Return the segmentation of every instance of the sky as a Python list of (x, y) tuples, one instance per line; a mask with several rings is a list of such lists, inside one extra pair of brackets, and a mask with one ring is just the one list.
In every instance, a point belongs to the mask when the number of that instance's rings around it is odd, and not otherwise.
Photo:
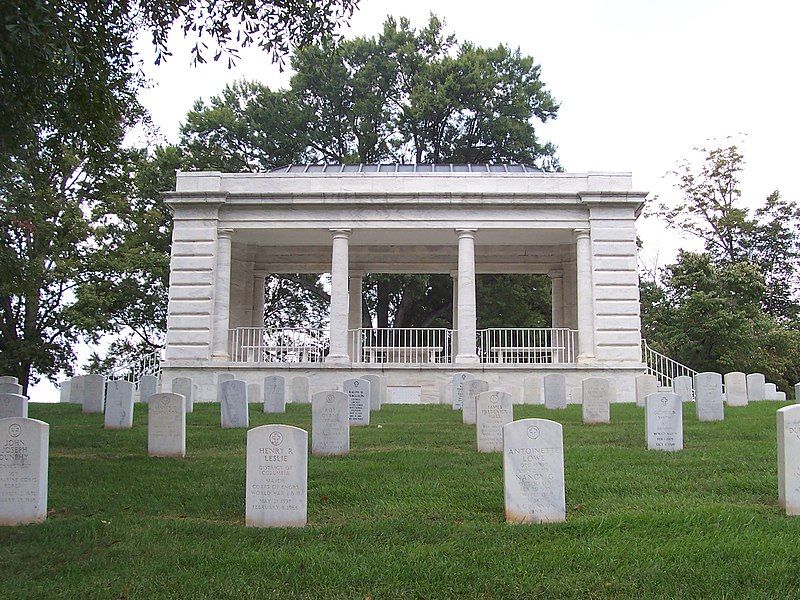
[[(800, 44), (795, 28), (800, 21), (800, 3), (789, 1), (642, 0), (612, 1), (566, 0), (551, 2), (495, 0), (489, 4), (454, 0), (389, 2), (385, 0), (362, 0), (344, 36), (377, 35), (387, 15), (408, 17), (417, 28), (423, 26), (432, 10), (460, 40), (484, 46), (508, 45), (534, 57), (549, 91), (561, 102), (557, 120), (540, 127), (540, 138), (556, 143), (561, 164), (568, 171), (632, 171), (634, 188), (669, 201), (677, 198), (673, 181), (664, 175), (694, 148), (734, 136), (745, 154), (746, 169), (742, 176), (743, 199), (752, 204), (760, 203), (776, 188), (786, 198), (800, 201), (800, 179), (795, 174), (800, 136), (800, 79), (796, 76)], [(176, 142), (180, 123), (197, 99), (215, 96), (229, 83), (243, 78), (260, 81), (274, 88), (287, 86), (291, 72), (282, 72), (257, 50), (246, 50), (233, 70), (220, 62), (190, 67), (189, 46), (176, 31), (169, 42), (174, 55), (163, 65), (154, 66), (146, 38), (139, 45), (152, 84), (139, 95), (159, 132), (150, 142)], [(643, 261), (647, 268), (669, 264), (680, 248), (698, 249), (698, 242), (673, 233), (664, 234), (664, 224), (648, 217), (639, 221), (638, 230), (645, 246)], [(55, 387), (42, 383), (32, 388), (32, 400), (55, 400)]]

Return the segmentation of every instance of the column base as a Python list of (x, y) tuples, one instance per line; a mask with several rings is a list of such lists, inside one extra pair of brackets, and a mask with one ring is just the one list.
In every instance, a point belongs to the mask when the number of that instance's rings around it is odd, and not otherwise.
[(596, 356), (592, 354), (579, 354), (576, 358), (576, 364), (593, 364), (597, 362)]
[(212, 362), (227, 362), (231, 359), (230, 358), (227, 354), (212, 354), (211, 357)]
[(454, 363), (459, 364), (480, 364), (480, 360), (477, 354), (459, 354), (454, 359)]
[(324, 361), (325, 363), (346, 364), (350, 364), (351, 361), (349, 356), (346, 354), (330, 354), (326, 356)]

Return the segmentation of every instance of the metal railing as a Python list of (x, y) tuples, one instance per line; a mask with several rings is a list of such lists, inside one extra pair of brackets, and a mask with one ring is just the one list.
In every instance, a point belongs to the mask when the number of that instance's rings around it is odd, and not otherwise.
[(318, 363), (323, 361), (329, 350), (329, 330), (309, 328), (281, 328), (241, 327), (230, 330), (230, 356), (232, 362), (261, 363)]
[(450, 363), (453, 355), (453, 331), (445, 328), (363, 328), (349, 330), (349, 353), (353, 362), (360, 363)]
[(646, 365), (648, 374), (656, 376), (663, 387), (671, 387), (675, 377), (682, 376), (690, 376), (693, 381), (698, 372), (690, 368), (649, 347), (646, 341), (643, 338), (642, 343), (643, 361)]
[(565, 328), (490, 328), (477, 331), (477, 353), (481, 363), (488, 364), (566, 364), (575, 362), (577, 343), (577, 331)]
[(122, 380), (129, 381), (137, 385), (143, 375), (153, 375), (160, 377), (162, 357), (163, 349), (158, 349), (146, 355), (145, 355), (137, 361), (115, 367), (105, 375), (107, 380)]

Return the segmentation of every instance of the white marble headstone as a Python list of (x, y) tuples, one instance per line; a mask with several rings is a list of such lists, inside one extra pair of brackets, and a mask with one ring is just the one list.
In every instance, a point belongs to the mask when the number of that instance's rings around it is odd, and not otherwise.
[(370, 410), (374, 412), (380, 411), (382, 405), (385, 401), (386, 386), (382, 376), (372, 374), (368, 374), (360, 377), (370, 382)]
[(530, 523), (564, 522), (566, 514), (562, 425), (546, 419), (522, 419), (505, 425), (503, 429), (503, 461), (505, 508), (506, 522), (515, 524)]
[(680, 397), (676, 394), (668, 392), (659, 392), (646, 396), (646, 428), (647, 447), (651, 450), (677, 451), (683, 449), (683, 431), (682, 402)]
[(608, 378), (594, 377), (582, 379), (582, 415), (583, 423), (588, 424), (605, 424), (610, 423), (610, 404), (613, 400), (613, 388), (612, 383)]
[(513, 421), (513, 404), (511, 395), (501, 391), (487, 391), (479, 394), (476, 398), (476, 420), (477, 448), (478, 452), (503, 452), (503, 426)]
[(0, 376), (0, 384), (8, 384), (6, 383), (18, 384), (18, 378), (14, 376)]
[(722, 378), (721, 374), (713, 372), (698, 373), (695, 377), (695, 397), (696, 413), (698, 421), (720, 421), (724, 420), (724, 406), (722, 390)]
[(544, 407), (550, 409), (565, 409), (567, 406), (567, 396), (566, 379), (564, 375), (559, 373), (545, 375), (543, 379), (544, 397)]
[(150, 396), (148, 403), (148, 455), (152, 457), (184, 457), (186, 449), (186, 422), (185, 399), (182, 395), (174, 393), (158, 393)]
[(349, 453), (350, 440), (349, 433), (349, 397), (342, 391), (322, 391), (312, 395), (312, 455), (317, 456), (345, 455)]
[(777, 410), (777, 440), (779, 503), (781, 507), (785, 509), (787, 515), (793, 516), (800, 515), (800, 405), (794, 404)]
[(59, 384), (59, 403), (70, 403), (71, 401), (70, 397), (71, 385), (71, 380), (67, 379)]
[(477, 420), (477, 409), (476, 400), (478, 395), (489, 390), (488, 382), (484, 380), (472, 378), (464, 382), (464, 387), (462, 413), (462, 423), (472, 425), (476, 424)]
[(794, 394), (795, 392), (794, 402), (796, 403), (800, 402), (800, 383), (796, 383), (794, 387)]
[(672, 391), (680, 397), (681, 397), (682, 402), (691, 402), (694, 400), (693, 389), (693, 378), (690, 376), (683, 375), (685, 376), (678, 376), (673, 379)]
[(112, 380), (107, 383), (104, 423), (104, 428), (109, 429), (130, 429), (133, 424), (134, 398), (135, 394), (135, 385), (131, 382), (120, 380)]
[(263, 399), (261, 384), (257, 383), (250, 383), (247, 385), (248, 395), (248, 403), (261, 403)]
[(0, 393), (0, 418), (28, 418), (28, 398), (20, 394)]
[(158, 377), (154, 375), (144, 375), (140, 378), (139, 385), (139, 402), (147, 403), (150, 396), (158, 392)]
[(221, 398), (220, 405), (221, 427), (225, 429), (232, 428), (247, 428), (249, 424), (248, 395), (247, 382), (235, 379), (222, 382), (219, 386)]
[(746, 379), (748, 400), (748, 402), (765, 400), (766, 396), (765, 391), (765, 376), (760, 373), (752, 373), (747, 375)]
[(250, 527), (304, 527), (307, 521), (307, 489), (308, 435), (305, 430), (285, 425), (264, 425), (248, 430), (247, 435), (246, 483), (246, 525)]
[(465, 395), (465, 388), (466, 382), (474, 379), (474, 377), (471, 373), (463, 372), (458, 372), (453, 375), (452, 382), (452, 406), (453, 410), (462, 410), (464, 405)]
[(776, 384), (772, 383), (765, 383), (765, 400), (777, 400), (777, 388)]
[(644, 407), (645, 405), (645, 398), (649, 395), (658, 392), (658, 387), (659, 385), (657, 377), (653, 375), (641, 375), (636, 377), (635, 381), (636, 397), (636, 402), (637, 406)]
[(779, 401), (784, 402), (787, 400), (787, 396), (785, 392), (781, 391), (779, 391), (778, 390), (776, 399)]
[(83, 377), (83, 393), (82, 412), (87, 414), (94, 413), (98, 413), (102, 414), (104, 412), (105, 392), (106, 382), (104, 376), (99, 374), (88, 374)]
[(728, 406), (747, 406), (748, 402), (746, 378), (745, 374), (741, 372), (730, 372), (725, 374), (724, 378), (725, 392), (725, 398)]
[(70, 381), (70, 402), (83, 405), (85, 392), (84, 376), (73, 376)]
[(193, 400), (194, 388), (192, 380), (190, 377), (178, 377), (172, 380), (172, 392), (183, 396), (185, 400), (185, 409), (186, 413), (193, 413)]
[(524, 378), (523, 404), (543, 404), (543, 387), (542, 378), (537, 376), (529, 376)]
[(285, 413), (286, 398), (285, 379), (282, 375), (272, 375), (264, 378), (263, 383), (263, 408), (265, 413)]
[(291, 402), (296, 403), (306, 404), (310, 402), (310, 379), (306, 376), (296, 376), (292, 378), (291, 387)]
[(343, 384), (344, 393), (349, 397), (349, 421), (351, 426), (368, 426), (370, 423), (370, 404), (371, 386), (369, 381), (362, 379), (346, 379)]
[(16, 525), (45, 522), (47, 513), (49, 434), (49, 425), (39, 420), (13, 417), (0, 419), (0, 525)]

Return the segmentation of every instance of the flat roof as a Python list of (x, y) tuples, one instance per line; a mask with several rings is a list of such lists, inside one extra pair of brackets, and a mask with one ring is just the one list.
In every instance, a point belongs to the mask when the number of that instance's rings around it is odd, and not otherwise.
[(267, 173), (287, 173), (296, 174), (313, 173), (317, 174), (364, 173), (417, 173), (421, 174), (430, 173), (477, 173), (481, 174), (504, 173), (543, 173), (542, 169), (528, 164), (493, 164), (453, 163), (416, 163), (412, 164), (400, 163), (369, 163), (351, 164), (329, 163), (313, 163), (309, 164), (293, 164), (269, 169)]

